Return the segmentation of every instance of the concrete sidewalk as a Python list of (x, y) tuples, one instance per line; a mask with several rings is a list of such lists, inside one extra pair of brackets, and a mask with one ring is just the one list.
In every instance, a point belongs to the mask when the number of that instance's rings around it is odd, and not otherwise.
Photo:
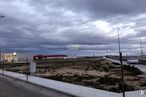
[[(39, 77), (29, 76), (29, 82), (40, 86), (48, 88), (62, 92), (67, 94), (74, 95), (80, 97), (119, 97), (120, 94), (112, 92), (102, 90), (98, 89), (91, 88), (83, 86), (72, 84), (58, 81), (47, 79), (41, 78)], [(6, 71), (4, 72), (6, 76), (8, 76), (19, 79), (20, 80), (26, 81), (26, 75), (22, 74), (15, 73), (13, 72)], [(2, 72), (1, 69), (0, 72)]]
[[(67, 94), (74, 95), (78, 97), (122, 97), (122, 94), (120, 93), (116, 93), (102, 90), (98, 89), (91, 88), (83, 86), (67, 83), (53, 80), (41, 78), (39, 77), (29, 76), (29, 83), (31, 83), (47, 88), (59, 91)], [(15, 73), (13, 72), (5, 71), (5, 75), (11, 77), (24, 81), (26, 81), (26, 75), (22, 74)], [(141, 96), (140, 91), (134, 91), (130, 92), (126, 92), (126, 97), (146, 97), (146, 94), (142, 95)], [(62, 96), (57, 96), (60, 97), (64, 97)], [(2, 72), (0, 69), (0, 73)], [(54, 97), (56, 96), (52, 96), (50, 97)]]
[(73, 97), (68, 95), (67, 95), (63, 93), (58, 92), (50, 89), (48, 89), (41, 87), (28, 83), (26, 83), (26, 82), (11, 78), (6, 76), (0, 75), (0, 97)]

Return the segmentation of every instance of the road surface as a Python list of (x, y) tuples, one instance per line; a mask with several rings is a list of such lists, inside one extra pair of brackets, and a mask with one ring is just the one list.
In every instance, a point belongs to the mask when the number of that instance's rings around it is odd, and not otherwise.
[(34, 85), (24, 82), (22, 82), (19, 80), (14, 79), (10, 78), (0, 75), (0, 97), (74, 97), (60, 92), (59, 92), (49, 89), (48, 89)]
[[(146, 65), (139, 64), (137, 65), (132, 65), (136, 67), (144, 73), (146, 74)], [(105, 58), (106, 59), (112, 62), (119, 63), (120, 65), (120, 61), (115, 59)], [(125, 65), (129, 65), (127, 62), (123, 61), (124, 66)]]
[(146, 74), (146, 65), (135, 65), (135, 67), (136, 67)]

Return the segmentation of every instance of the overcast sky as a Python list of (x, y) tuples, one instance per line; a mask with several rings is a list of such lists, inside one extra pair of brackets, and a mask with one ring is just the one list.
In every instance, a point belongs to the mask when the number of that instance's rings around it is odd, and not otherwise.
[(84, 51), (91, 52), (95, 50), (101, 54), (105, 54), (108, 50), (112, 53), (118, 49), (117, 42), (117, 32), (120, 27), (120, 32), (121, 44), (122, 50), (128, 54), (140, 54), (140, 39), (142, 40), (144, 52), (145, 52), (146, 34), (146, 0), (0, 0), (0, 13), (6, 16), (0, 19), (0, 43), (2, 47), (8, 50), (21, 51), (21, 52), (26, 51), (42, 51), (53, 50), (60, 51), (76, 49)]

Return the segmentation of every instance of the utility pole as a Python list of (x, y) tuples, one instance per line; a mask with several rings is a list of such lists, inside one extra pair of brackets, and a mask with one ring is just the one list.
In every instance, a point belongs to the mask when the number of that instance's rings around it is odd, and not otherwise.
[(28, 75), (29, 71), (29, 67), (28, 64), (29, 66), (28, 62), (28, 58), (26, 58), (26, 82), (28, 82), (28, 78), (29, 74)]
[(107, 58), (109, 55), (109, 50), (107, 48)]
[(143, 58), (143, 47), (141, 39), (140, 38), (140, 42), (141, 54), (141, 58)]
[(121, 50), (120, 37), (120, 28), (118, 28), (118, 43), (119, 55), (120, 55)]
[(93, 50), (93, 57), (95, 57), (95, 54)]
[[(1, 43), (0, 46), (0, 64), (3, 64), (2, 69), (2, 74), (4, 74), (4, 64), (2, 62), (2, 54), (1, 47)], [(0, 15), (0, 19), (1, 19), (5, 17), (4, 15)]]
[(1, 44), (0, 45), (0, 63), (2, 63), (2, 55)]
[(0, 64), (2, 68), (2, 74), (3, 76), (3, 71), (2, 58), (2, 54), (1, 43), (0, 46)]
[(124, 82), (125, 84), (124, 79), (124, 71), (122, 59), (122, 54), (120, 42), (120, 28), (118, 28), (118, 42), (119, 52), (119, 56), (121, 67), (121, 73), (122, 87), (122, 91), (123, 97), (125, 97), (125, 89)]

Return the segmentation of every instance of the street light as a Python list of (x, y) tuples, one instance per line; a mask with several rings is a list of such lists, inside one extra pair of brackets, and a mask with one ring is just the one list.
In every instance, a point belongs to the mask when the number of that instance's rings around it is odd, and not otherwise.
[(140, 42), (141, 54), (141, 60), (143, 57), (143, 47), (142, 40), (140, 38)]
[[(2, 54), (1, 49), (1, 44), (0, 46), (0, 65), (2, 61), (2, 57), (1, 56), (2, 56), (1, 52)], [(2, 74), (4, 74), (4, 66), (2, 66)], [(4, 18), (5, 16), (4, 15), (0, 15), (0, 19)]]
[(15, 63), (16, 62), (16, 58), (17, 54), (15, 51), (13, 54), (13, 62)]
[[(0, 46), (0, 62), (1, 60), (1, 44)], [(0, 19), (4, 18), (5, 16), (4, 15), (0, 15)]]
[(119, 52), (119, 56), (121, 67), (121, 73), (122, 87), (122, 91), (123, 97), (125, 97), (125, 89), (124, 82), (125, 84), (124, 79), (124, 70), (122, 60), (122, 54), (120, 42), (120, 28), (118, 28), (118, 42)]
[(26, 82), (28, 83), (29, 70), (29, 65), (28, 58), (26, 58)]

